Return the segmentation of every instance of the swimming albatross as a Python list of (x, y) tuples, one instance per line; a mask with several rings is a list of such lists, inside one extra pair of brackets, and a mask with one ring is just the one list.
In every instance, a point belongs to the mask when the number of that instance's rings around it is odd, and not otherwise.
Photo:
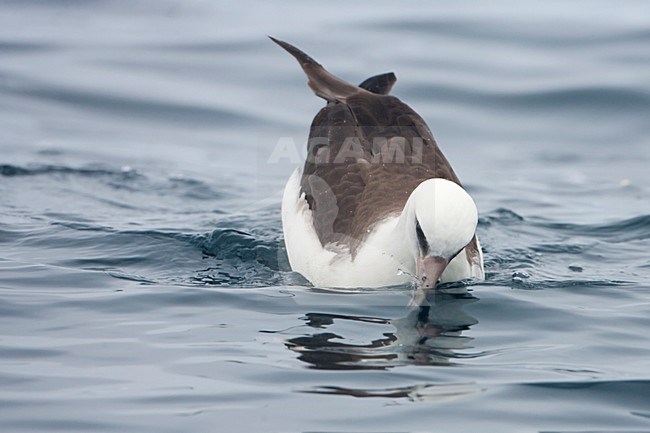
[(432, 289), (437, 283), (484, 277), (482, 252), (476, 234), (478, 214), (474, 201), (462, 187), (457, 176), (437, 145), (426, 123), (415, 111), (397, 98), (388, 94), (396, 80), (393, 72), (374, 76), (357, 86), (335, 77), (309, 56), (290, 44), (271, 37), (271, 39), (297, 59), (308, 78), (308, 85), (316, 95), (326, 100), (327, 104), (315, 117), (311, 126), (307, 158), (301, 173), (298, 167), (287, 182), (282, 200), (282, 219), (286, 248), (291, 268), (300, 273), (317, 287), (375, 287), (400, 284), (415, 280), (421, 288)]

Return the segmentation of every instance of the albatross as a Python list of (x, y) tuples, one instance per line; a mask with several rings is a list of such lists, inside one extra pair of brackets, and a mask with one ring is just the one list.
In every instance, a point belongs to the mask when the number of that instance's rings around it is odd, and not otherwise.
[(307, 76), (308, 87), (327, 103), (317, 114), (311, 124), (305, 166), (296, 168), (286, 184), (282, 201), (282, 223), (287, 254), (292, 270), (301, 274), (315, 286), (344, 288), (389, 286), (415, 282), (419, 288), (432, 289), (438, 284), (471, 278), (484, 279), (482, 251), (476, 233), (478, 212), (474, 201), (464, 189), (450, 164), (441, 151), (425, 121), (405, 103), (389, 93), (396, 80), (394, 73), (381, 74), (369, 78), (357, 86), (334, 76), (308, 55), (289, 43), (269, 37), (296, 59)]

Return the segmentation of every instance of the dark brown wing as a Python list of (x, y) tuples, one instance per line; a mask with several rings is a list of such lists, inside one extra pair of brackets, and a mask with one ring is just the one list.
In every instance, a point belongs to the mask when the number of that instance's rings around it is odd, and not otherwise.
[(346, 102), (330, 103), (319, 112), (312, 123), (308, 148), (308, 158), (304, 166), (301, 187), (312, 210), (316, 231), (323, 245), (334, 242), (347, 243), (353, 250), (375, 224), (389, 215), (401, 212), (412, 191), (424, 180), (436, 177), (443, 178), (459, 183), (458, 178), (437, 145), (424, 121), (412, 109), (395, 97), (364, 93), (347, 98)]
[(308, 83), (314, 92), (330, 102), (316, 116), (311, 126), (308, 147), (308, 156), (304, 166), (301, 188), (313, 213), (314, 226), (322, 244), (339, 243), (349, 246), (353, 254), (358, 244), (376, 223), (390, 215), (401, 212), (412, 191), (424, 180), (437, 177), (460, 183), (449, 163), (441, 152), (424, 120), (408, 106), (395, 97), (386, 95), (395, 81), (394, 74), (372, 77), (362, 83), (363, 88), (352, 85), (332, 75), (310, 57), (291, 45), (274, 39), (279, 44), (297, 58), (308, 77)]
[(308, 155), (304, 165), (301, 186), (313, 214), (314, 225), (322, 245), (334, 242), (345, 242), (350, 234), (350, 228), (354, 223), (358, 203), (357, 199), (363, 194), (365, 187), (362, 164), (370, 155), (366, 153), (367, 143), (361, 143), (363, 136), (356, 124), (356, 119), (348, 106), (343, 103), (330, 103), (317, 114), (311, 126), (308, 148)]

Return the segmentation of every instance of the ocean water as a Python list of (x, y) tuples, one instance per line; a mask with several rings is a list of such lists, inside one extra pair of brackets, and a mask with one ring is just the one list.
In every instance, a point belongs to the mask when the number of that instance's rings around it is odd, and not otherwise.
[[(276, 2), (20, 0), (0, 3), (0, 432), (413, 432), (436, 431), (537, 432), (650, 432), (650, 4), (646, 2), (378, 2)], [(415, 305), (411, 287), (346, 290), (317, 289), (288, 269), (279, 216), (281, 188), (300, 158), (311, 120), (323, 102), (310, 93), (297, 63), (265, 37), (269, 34), (298, 45), (339, 76), (357, 83), (374, 74), (393, 70), (399, 78), (393, 92), (425, 117), (440, 145), (481, 210), (478, 232), (485, 249), (487, 280), (448, 286)]]

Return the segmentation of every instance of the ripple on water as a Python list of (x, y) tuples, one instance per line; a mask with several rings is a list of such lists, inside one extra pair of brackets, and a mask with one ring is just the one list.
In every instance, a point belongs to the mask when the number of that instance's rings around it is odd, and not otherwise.
[(73, 167), (53, 165), (35, 165), (24, 167), (16, 165), (6, 164), (0, 165), (0, 175), (5, 177), (26, 176), (43, 176), (59, 174), (66, 175), (74, 175), (92, 177), (113, 177), (123, 181), (142, 177), (141, 174), (129, 167), (125, 167), (119, 170), (107, 168), (89, 166), (87, 167)]
[[(437, 431), (561, 432), (648, 431), (649, 288), (647, 183), (648, 27), (644, 2), (577, 4), (506, 2), (468, 8), (462, 3), (421, 2), (415, 10), (394, 3), (346, 3), (344, 13), (328, 4), (234, 2), (229, 7), (206, 1), (110, 2), (24, 0), (3, 3), (0, 19), (0, 125), (0, 431), (168, 432), (189, 431)], [(399, 68), (395, 92), (425, 118), (481, 209), (478, 231), (485, 253), (487, 280), (451, 284), (428, 296), (414, 296), (413, 287), (317, 289), (289, 270), (282, 240), (278, 191), (291, 169), (265, 162), (278, 137), (292, 137), (302, 147), (314, 112), (324, 104), (303, 87), (300, 68), (259, 34), (282, 32), (291, 29), (293, 40), (338, 74), (358, 81), (385, 68)]]

